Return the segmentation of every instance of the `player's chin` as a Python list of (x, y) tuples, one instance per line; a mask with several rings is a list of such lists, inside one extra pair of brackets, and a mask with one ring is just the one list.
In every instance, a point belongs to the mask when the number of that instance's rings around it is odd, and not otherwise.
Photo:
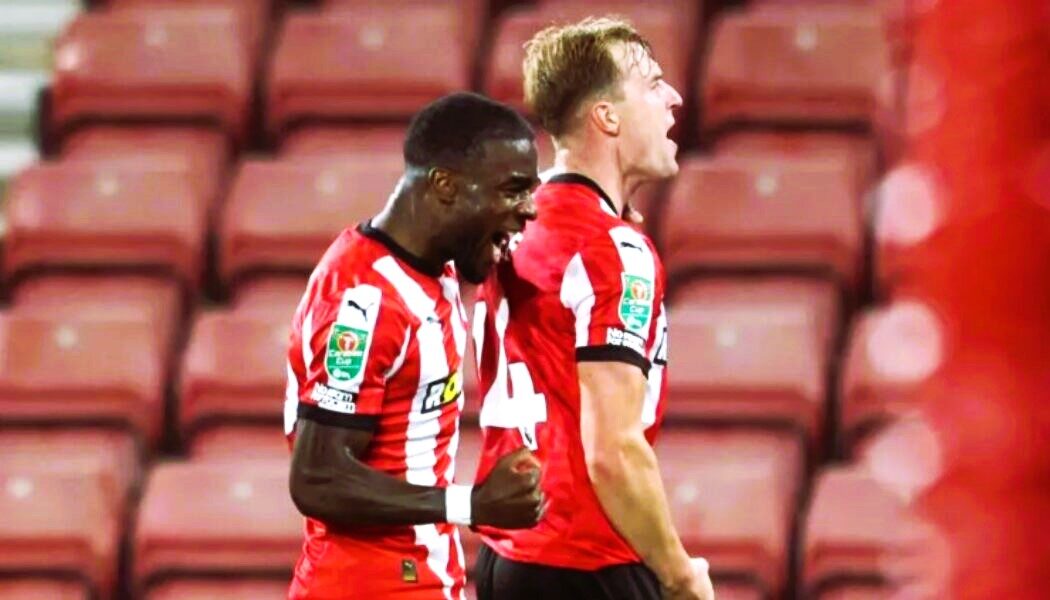
[(477, 256), (464, 260), (456, 260), (456, 267), (459, 274), (462, 279), (471, 284), (481, 284), (487, 279), (495, 264), (490, 257), (482, 256)]

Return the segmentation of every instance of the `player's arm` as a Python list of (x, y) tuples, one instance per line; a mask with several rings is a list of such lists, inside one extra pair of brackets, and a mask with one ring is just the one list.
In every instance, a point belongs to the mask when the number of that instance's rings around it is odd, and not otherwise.
[(675, 530), (654, 451), (645, 437), (642, 418), (650, 363), (646, 348), (660, 307), (656, 277), (656, 259), (646, 239), (624, 225), (590, 241), (568, 265), (562, 291), (562, 303), (574, 313), (576, 325), (576, 354), (580, 393), (580, 433), (588, 475), (607, 518), (657, 576), (673, 598), (710, 598), (703, 588), (710, 585), (706, 573), (697, 573)]
[(306, 374), (306, 390), (299, 398), (289, 484), (292, 499), (302, 513), (337, 528), (350, 529), (367, 525), (403, 525), (448, 522), (460, 524), (486, 524), (510, 528), (531, 526), (536, 522), (541, 504), (536, 460), (524, 448), (503, 458), (491, 476), (477, 486), (450, 486), (446, 488), (415, 485), (372, 468), (362, 460), (372, 441), (386, 397), (386, 381), (400, 369), (414, 332), (411, 319), (397, 303), (385, 302), (379, 287), (360, 285), (313, 307), (303, 322), (303, 348), (294, 348), (292, 353), (302, 353)]
[[(301, 513), (336, 528), (351, 529), (363, 526), (404, 525), (449, 522), (485, 524), (506, 528), (531, 527), (539, 517), (540, 496), (537, 487), (538, 474), (534, 459), (525, 448), (504, 456), (489, 477), (479, 487), (457, 486), (451, 489), (414, 485), (371, 468), (359, 460), (374, 436), (370, 430), (323, 424), (309, 418), (298, 421), (291, 465), (290, 487), (292, 498)], [(449, 495), (465, 494), (471, 511), (459, 518), (449, 512)]]
[(640, 416), (646, 387), (646, 377), (638, 366), (624, 362), (580, 362), (578, 366), (581, 400), (581, 437), (588, 473), (602, 508), (614, 526), (654, 572), (664, 587), (672, 590), (693, 587), (696, 577), (690, 560), (672, 523), (670, 511), (654, 451), (645, 438)]

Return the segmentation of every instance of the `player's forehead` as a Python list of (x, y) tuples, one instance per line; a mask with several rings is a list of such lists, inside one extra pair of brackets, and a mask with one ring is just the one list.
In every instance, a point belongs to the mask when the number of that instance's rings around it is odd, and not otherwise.
[(537, 153), (534, 141), (530, 138), (494, 138), (482, 141), (475, 163), (476, 170), (490, 180), (494, 180), (498, 183), (514, 180), (526, 180), (531, 181), (537, 179)]
[(620, 71), (624, 81), (637, 80), (652, 80), (663, 76), (662, 69), (659, 64), (653, 57), (649, 49), (636, 42), (620, 42), (611, 46), (609, 50)]

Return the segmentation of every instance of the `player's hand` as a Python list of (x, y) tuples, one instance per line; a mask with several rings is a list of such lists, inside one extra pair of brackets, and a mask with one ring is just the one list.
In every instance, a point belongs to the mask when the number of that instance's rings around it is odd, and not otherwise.
[(702, 558), (692, 558), (690, 561), (693, 568), (692, 577), (682, 583), (671, 588), (665, 587), (663, 593), (665, 600), (714, 600), (715, 596), (712, 582), (710, 578), (708, 561)]
[(540, 463), (527, 448), (522, 447), (501, 457), (483, 482), (475, 486), (471, 497), (473, 521), (475, 525), (487, 525), (507, 529), (529, 528), (535, 525), (542, 515), (545, 503), (539, 486), (540, 472)]

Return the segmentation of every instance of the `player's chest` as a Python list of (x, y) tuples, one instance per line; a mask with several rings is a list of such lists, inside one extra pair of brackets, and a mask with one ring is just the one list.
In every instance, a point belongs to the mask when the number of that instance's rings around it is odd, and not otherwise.
[(466, 348), (467, 322), (460, 303), (442, 302), (436, 305), (432, 314), (426, 315), (410, 331), (406, 344), (404, 362), (389, 382), (391, 389), (397, 390), (401, 400), (402, 410), (407, 410), (411, 420), (423, 420), (436, 419), (450, 410), (458, 410), (463, 381), (462, 371), (463, 359)]

